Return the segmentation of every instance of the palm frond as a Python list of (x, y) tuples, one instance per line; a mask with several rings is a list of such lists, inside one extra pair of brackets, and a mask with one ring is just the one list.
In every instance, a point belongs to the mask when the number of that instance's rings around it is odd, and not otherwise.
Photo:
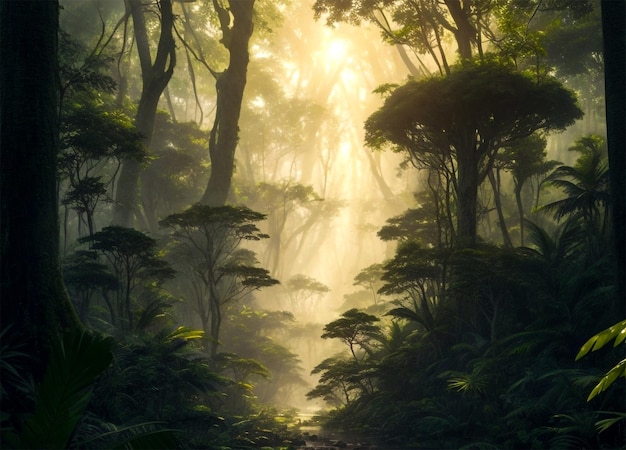
[(606, 390), (620, 377), (626, 378), (626, 359), (623, 359), (610, 370), (600, 380), (597, 385), (593, 388), (588, 397), (586, 401), (589, 401), (602, 392)]
[(20, 443), (23, 448), (65, 448), (69, 442), (76, 426), (90, 398), (93, 383), (98, 375), (108, 367), (112, 360), (111, 341), (83, 331), (75, 331), (67, 334), (53, 344), (48, 367), (35, 399), (36, 403), (35, 412), (28, 417), (20, 434)]
[(615, 339), (614, 346), (615, 347), (626, 340), (626, 319), (600, 332), (593, 336), (582, 346), (575, 359), (578, 360), (587, 354), (587, 353), (595, 351), (603, 347), (612, 340)]
[(608, 418), (599, 420), (595, 424), (599, 433), (601, 433), (605, 431), (612, 426), (622, 421), (626, 421), (626, 412), (599, 411), (597, 413), (612, 415), (613, 417)]

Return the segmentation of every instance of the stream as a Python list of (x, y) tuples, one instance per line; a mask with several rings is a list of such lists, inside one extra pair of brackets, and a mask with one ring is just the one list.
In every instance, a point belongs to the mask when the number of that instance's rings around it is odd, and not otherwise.
[[(386, 443), (376, 436), (370, 436), (357, 433), (329, 430), (323, 428), (317, 425), (303, 425), (299, 427), (304, 444), (295, 447), (299, 450), (339, 450), (343, 449), (376, 450), (412, 450), (407, 447), (403, 447)], [(303, 414), (299, 414), (299, 418), (305, 423), (311, 419), (313, 415)]]

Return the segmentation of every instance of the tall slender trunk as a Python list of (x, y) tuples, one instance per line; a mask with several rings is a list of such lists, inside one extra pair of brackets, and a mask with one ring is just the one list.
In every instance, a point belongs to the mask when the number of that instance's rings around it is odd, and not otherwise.
[(221, 304), (215, 288), (211, 287), (209, 291), (210, 291), (209, 307), (210, 311), (210, 334), (211, 338), (210, 347), (210, 355), (213, 360), (216, 357), (220, 343), (219, 340), (222, 317)]
[(494, 201), (498, 217), (499, 225), (502, 234), (504, 245), (509, 248), (512, 248), (513, 246), (506, 224), (503, 211), (502, 206), (500, 195), (499, 177), (497, 178), (493, 170), (486, 171), (494, 194)]
[(525, 236), (524, 215), (524, 211), (521, 193), (522, 185), (515, 185), (514, 192), (518, 211), (520, 230), (520, 246), (524, 247)]
[(201, 199), (202, 204), (213, 206), (221, 206), (226, 203), (230, 189), (234, 168), (234, 158), (239, 136), (239, 129), (238, 125), (241, 109), (243, 95), (247, 79), (247, 69), (249, 61), (249, 53), (248, 46), (253, 30), (253, 13), (255, 0), (230, 0), (230, 12), (234, 18), (232, 28), (228, 19), (224, 19), (224, 15), (229, 13), (219, 6), (217, 1), (213, 2), (220, 16), (223, 35), (222, 41), (229, 51), (230, 59), (228, 68), (218, 76), (216, 83), (217, 97), (217, 105), (215, 118), (209, 139), (209, 151), (211, 162), (211, 172), (207, 187)]
[[(174, 19), (171, 0), (159, 0), (161, 17), (160, 36), (155, 59), (153, 64), (151, 59), (147, 29), (141, 0), (125, 0), (133, 18), (135, 36), (142, 72), (142, 92), (135, 119), (135, 124), (138, 130), (143, 136), (145, 146), (149, 148), (153, 132), (157, 108), (160, 97), (172, 76), (176, 62), (175, 47), (172, 31)], [(126, 227), (134, 227), (134, 217), (138, 210), (139, 180), (141, 168), (140, 163), (135, 160), (128, 159), (123, 161), (117, 185), (113, 220), (114, 224)]]

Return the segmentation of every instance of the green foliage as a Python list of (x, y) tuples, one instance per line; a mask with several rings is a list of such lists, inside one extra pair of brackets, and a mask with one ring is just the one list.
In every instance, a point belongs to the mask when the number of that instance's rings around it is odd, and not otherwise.
[(614, 416), (609, 418), (599, 420), (596, 422), (596, 426), (599, 432), (601, 433), (605, 431), (614, 425), (615, 425), (621, 421), (626, 420), (626, 413), (622, 412), (613, 412), (599, 411), (599, 413)]
[[(134, 229), (115, 226), (110, 226), (92, 235), (79, 239), (79, 243), (90, 244), (90, 251), (78, 253), (74, 258), (78, 258), (78, 262), (97, 253), (103, 256), (108, 266), (106, 271), (102, 265), (94, 260), (86, 266), (73, 266), (68, 266), (70, 285), (75, 286), (78, 291), (88, 295), (89, 290), (98, 288), (102, 294), (108, 309), (111, 323), (121, 334), (128, 334), (139, 328), (144, 328), (157, 318), (162, 316), (163, 310), (171, 306), (173, 299), (164, 293), (161, 286), (165, 281), (174, 277), (175, 271), (168, 263), (160, 258), (157, 251), (157, 241), (143, 233)], [(85, 284), (80, 274), (85, 268), (89, 269), (87, 274), (98, 275), (97, 284)], [(108, 294), (110, 290), (114, 293), (113, 300)], [(87, 302), (87, 297), (83, 296), (83, 302)]]
[(111, 346), (113, 341), (85, 332), (74, 331), (66, 334), (53, 344), (50, 354), (49, 363), (44, 377), (35, 394), (35, 411), (24, 418), (22, 428), (6, 434), (3, 438), (14, 448), (66, 448), (69, 444), (78, 423), (91, 397), (94, 381), (112, 362)]
[(563, 191), (566, 197), (546, 204), (540, 208), (553, 212), (555, 219), (573, 222), (579, 222), (585, 235), (583, 240), (587, 247), (586, 251), (590, 260), (601, 258), (608, 238), (610, 222), (609, 215), (608, 163), (604, 155), (604, 141), (601, 137), (592, 135), (581, 138), (568, 150), (582, 153), (573, 166), (560, 166), (547, 177), (545, 182)]
[(89, 243), (92, 249), (109, 254), (114, 258), (121, 261), (127, 258), (134, 260), (139, 260), (134, 264), (129, 262), (129, 268), (139, 263), (142, 258), (152, 255), (156, 245), (156, 240), (135, 229), (116, 226), (111, 226), (105, 228), (95, 235), (80, 239), (79, 242), (84, 243)]
[(516, 182), (520, 189), (528, 179), (537, 174), (542, 174), (547, 172), (550, 166), (557, 163), (553, 161), (546, 161), (545, 159), (547, 154), (546, 150), (547, 140), (545, 136), (535, 133), (516, 142), (512, 145), (504, 148), (498, 158), (503, 167), (511, 172)]
[(308, 398), (321, 398), (328, 403), (336, 406), (340, 405), (351, 406), (356, 401), (370, 396), (375, 393), (376, 365), (374, 358), (375, 351), (380, 347), (383, 337), (380, 327), (375, 324), (381, 320), (377, 317), (354, 308), (343, 313), (340, 318), (325, 325), (324, 332), (321, 337), (325, 339), (333, 338), (341, 341), (349, 347), (352, 358), (348, 359), (338, 356), (327, 358), (313, 369), (312, 374), (321, 374), (317, 386), (306, 394)]
[[(477, 132), (485, 140), (483, 152), (490, 151), (509, 145), (541, 129), (547, 131), (563, 129), (582, 116), (573, 93), (563, 88), (557, 80), (548, 78), (535, 81), (505, 66), (492, 62), (460, 64), (448, 77), (433, 77), (418, 81), (410, 81), (397, 89), (387, 99), (383, 107), (366, 121), (366, 142), (374, 148), (381, 147), (386, 142), (395, 144), (418, 162), (428, 166), (439, 160), (441, 152), (465, 152), (460, 140), (468, 132)], [(419, 105), (430, 105), (421, 109)]]
[[(180, 326), (171, 328), (165, 328), (152, 336), (148, 334), (127, 339), (126, 343), (120, 343), (114, 350), (114, 363), (112, 369), (101, 379), (96, 387), (97, 399), (90, 407), (91, 411), (103, 420), (116, 423), (129, 424), (138, 420), (151, 422), (166, 420), (170, 427), (178, 428), (185, 425), (186, 420), (194, 421), (197, 406), (217, 404), (218, 392), (231, 382), (218, 374), (209, 366), (210, 361), (205, 353), (201, 351), (201, 345), (205, 335), (203, 331)], [(216, 420), (217, 414), (210, 408), (202, 414), (207, 420)]]
[(357, 357), (358, 348), (371, 355), (373, 351), (373, 347), (380, 336), (380, 327), (374, 324), (381, 319), (377, 317), (354, 308), (344, 312), (339, 319), (325, 325), (324, 332), (321, 337), (325, 339), (333, 338), (338, 339), (349, 346), (351, 352), (356, 361), (360, 360), (365, 356)]
[(582, 153), (573, 167), (567, 166), (561, 166), (548, 176), (545, 181), (565, 192), (566, 198), (552, 202), (543, 206), (547, 210), (554, 211), (555, 218), (560, 219), (566, 217), (581, 218), (591, 231), (594, 225), (601, 225), (602, 215), (608, 205), (609, 200), (608, 187), (608, 165), (606, 160), (603, 156), (604, 152), (604, 140), (598, 136), (586, 136), (578, 140), (569, 150)]
[(395, 90), (385, 101), (383, 105), (367, 119), (365, 139), (367, 145), (373, 149), (389, 148), (404, 155), (406, 160), (418, 168), (429, 169), (448, 184), (447, 203), (455, 203), (456, 209), (447, 208), (449, 216), (455, 212), (457, 221), (457, 245), (472, 246), (475, 242), (479, 185), (493, 168), (494, 160), (503, 147), (510, 146), (540, 130), (545, 132), (562, 130), (583, 116), (577, 104), (575, 95), (554, 78), (544, 77), (535, 80), (492, 58), (485, 57), (482, 61), (465, 61), (455, 66), (449, 75), (409, 81)]
[(327, 286), (317, 280), (302, 274), (296, 274), (289, 279), (286, 284), (287, 288), (294, 291), (309, 291), (317, 293), (323, 293), (331, 291)]
[(112, 194), (109, 190), (113, 185), (123, 160), (128, 159), (140, 161), (145, 158), (145, 150), (140, 133), (136, 129), (131, 119), (123, 112), (104, 103), (94, 93), (84, 92), (68, 101), (62, 111), (60, 135), (60, 152), (58, 158), (58, 169), (64, 191), (61, 202), (76, 211), (80, 222), (88, 226), (89, 236), (97, 230), (94, 221), (97, 209), (100, 204), (109, 200)]
[(561, 76), (570, 76), (603, 70), (602, 65), (602, 37), (600, 19), (600, 8), (598, 2), (580, 1), (571, 1), (564, 4), (569, 3), (569, 10), (552, 24), (540, 37), (541, 44), (545, 47), (547, 63), (557, 69), (557, 73)]
[[(24, 397), (28, 395), (30, 388), (29, 382), (24, 377), (22, 373), (23, 367), (30, 357), (28, 353), (19, 349), (26, 350), (24, 343), (17, 343), (11, 342), (10, 336), (10, 332), (12, 325), (8, 324), (0, 333), (0, 401), (4, 401), (9, 395), (9, 389), (14, 389)], [(0, 421), (3, 422), (8, 416), (8, 412), (3, 412)]]
[[(614, 395), (603, 396), (602, 415), (584, 400), (601, 375), (596, 367), (611, 360), (614, 355), (594, 355), (596, 360), (581, 367), (573, 367), (572, 356), (577, 351), (581, 334), (612, 318), (615, 309), (610, 277), (606, 277), (609, 259), (590, 261), (584, 256), (584, 238), (579, 221), (566, 221), (553, 232), (529, 223), (531, 247), (513, 250), (482, 244), (472, 249), (446, 250), (425, 247), (408, 240), (398, 247), (396, 255), (384, 265), (383, 290), (399, 297), (387, 314), (398, 321), (381, 330), (380, 342), (361, 366), (348, 367), (350, 361), (339, 358), (325, 360), (314, 370), (322, 376), (318, 385), (308, 396), (321, 398), (338, 408), (327, 418), (331, 425), (350, 427), (369, 427), (404, 441), (435, 448), (487, 448), (491, 447), (552, 448), (579, 445), (594, 448), (623, 446), (623, 385), (615, 382), (610, 386)], [(606, 344), (615, 339), (623, 343), (616, 327), (600, 335), (599, 342)], [(608, 377), (623, 376), (621, 362)], [(589, 353), (594, 344), (593, 340), (584, 347)]]
[(135, 424), (121, 427), (111, 426), (112, 430), (100, 433), (95, 437), (79, 442), (74, 448), (101, 448), (105, 444), (107, 448), (123, 450), (138, 450), (143, 449), (148, 450), (155, 449), (180, 449), (185, 448), (176, 435), (180, 430), (161, 428), (162, 422), (145, 422), (147, 423)]
[(614, 347), (616, 347), (626, 340), (626, 319), (593, 336), (582, 346), (575, 359), (578, 360), (590, 352), (595, 351), (603, 347), (612, 340), (615, 340)]
[(619, 377), (626, 378), (626, 359), (619, 362), (602, 377), (598, 383), (592, 390), (589, 395), (587, 399), (588, 401), (592, 399), (597, 395), (602, 392), (608, 389)]
[(263, 203), (268, 209), (273, 210), (279, 206), (287, 210), (295, 208), (299, 204), (304, 204), (315, 201), (321, 201), (322, 199), (315, 191), (313, 187), (304, 185), (298, 183), (294, 184), (289, 181), (283, 181), (282, 183), (272, 184), (266, 182), (260, 183), (255, 187), (256, 194)]
[(260, 231), (256, 224), (267, 216), (243, 206), (227, 206), (215, 207), (196, 204), (183, 212), (171, 215), (159, 222), (162, 227), (169, 227), (172, 231), (170, 238), (171, 256), (190, 280), (194, 288), (189, 297), (205, 331), (211, 335), (210, 353), (215, 358), (220, 340), (220, 332), (227, 305), (241, 299), (255, 290), (278, 283), (266, 269), (256, 267), (257, 261), (253, 252), (238, 247), (244, 241), (259, 241), (270, 237)]
[(436, 281), (441, 277), (444, 270), (443, 266), (448, 252), (437, 249), (426, 248), (414, 241), (408, 241), (398, 246), (395, 256), (383, 266), (384, 272), (381, 278), (385, 284), (381, 287), (380, 292), (387, 295), (403, 293), (417, 297), (421, 295), (425, 296), (426, 285), (431, 281)]
[[(603, 347), (614, 339), (614, 348), (626, 340), (626, 319), (608, 328), (593, 336), (582, 346), (575, 359), (578, 360), (590, 352), (595, 351)], [(600, 393), (606, 390), (620, 377), (626, 378), (626, 358), (618, 363), (604, 375), (589, 394), (587, 401), (591, 400)]]
[[(207, 181), (210, 168), (207, 152), (207, 134), (196, 124), (192, 122), (185, 123), (173, 121), (169, 115), (162, 111), (157, 111), (155, 122), (155, 127), (150, 146), (151, 154), (147, 165), (142, 174), (142, 183), (143, 199), (147, 213), (155, 218), (164, 217), (184, 209), (201, 197)], [(156, 218), (154, 226), (156, 230)]]
[(265, 219), (265, 215), (251, 210), (245, 207), (225, 206), (215, 207), (196, 204), (191, 207), (182, 213), (172, 214), (160, 222), (161, 227), (167, 227), (184, 229), (198, 229), (205, 230), (209, 229), (222, 230), (232, 236), (241, 240), (258, 240), (270, 237), (260, 232), (255, 223)]
[[(613, 380), (626, 375), (625, 360), (601, 377), (588, 400), (610, 386), (612, 395), (600, 396), (603, 411), (594, 411), (583, 399), (615, 352), (604, 356), (597, 348), (625, 342), (623, 321), (593, 337), (580, 350), (578, 357), (594, 352), (573, 368), (572, 356), (584, 337), (615, 320), (608, 261), (608, 241), (598, 238), (586, 246), (585, 237), (608, 235), (602, 224), (608, 200), (602, 145), (595, 137), (583, 138), (573, 148), (584, 154), (573, 168), (559, 167), (547, 181), (568, 197), (549, 206), (562, 223), (553, 234), (551, 226), (530, 224), (530, 247), (512, 251), (481, 243), (459, 252), (448, 249), (456, 236), (452, 220), (467, 202), (458, 188), (459, 176), (468, 166), (461, 160), (479, 155), (470, 165), (477, 170), (473, 189), (493, 167), (511, 172), (516, 190), (555, 167), (545, 160), (545, 131), (560, 130), (581, 116), (572, 93), (547, 76), (546, 61), (560, 72), (574, 74), (600, 65), (597, 16), (588, 16), (590, 2), (563, 0), (466, 1), (462, 11), (452, 9), (459, 1), (315, 1), (314, 13), (332, 23), (370, 21), (384, 30), (384, 41), (415, 51), (413, 76), (429, 70), (422, 60), (427, 52), (446, 77), (414, 78), (404, 85), (384, 84), (376, 90), (387, 102), (367, 121), (367, 139), (372, 148), (391, 145), (415, 166), (428, 168), (428, 194), (416, 197), (418, 206), (388, 220), (378, 234), (384, 241), (400, 241), (396, 253), (386, 263), (369, 266), (356, 276), (353, 284), (394, 297), (393, 303), (366, 310), (350, 309), (325, 326), (322, 339), (338, 339), (350, 348), (353, 357), (329, 357), (313, 369), (321, 381), (308, 395), (338, 407), (330, 415), (329, 424), (360, 428), (418, 446), (433, 448), (606, 448), (623, 446), (623, 386)], [(298, 356), (279, 344), (276, 337), (292, 336), (293, 315), (235, 307), (238, 299), (254, 304), (251, 291), (278, 283), (240, 243), (267, 239), (256, 223), (267, 218), (274, 258), (311, 230), (315, 221), (335, 214), (340, 204), (324, 201), (311, 187), (292, 182), (265, 183), (237, 192), (266, 215), (241, 207), (210, 208), (198, 204), (176, 215), (199, 196), (209, 173), (205, 133), (192, 123), (180, 123), (158, 112), (151, 159), (146, 160), (129, 117), (91, 96), (94, 89), (109, 93), (114, 84), (103, 72), (108, 59), (101, 50), (104, 31), (92, 54), (62, 35), (61, 81), (69, 93), (63, 113), (61, 166), (63, 202), (89, 227), (91, 250), (75, 252), (65, 263), (66, 281), (78, 305), (101, 306), (114, 297), (119, 303), (110, 309), (111, 320), (134, 321), (116, 350), (113, 367), (98, 382), (91, 415), (78, 422), (72, 443), (77, 448), (180, 448), (173, 430), (184, 430), (191, 447), (244, 448), (278, 445), (271, 429), (271, 413), (250, 415), (262, 402), (288, 397), (287, 386), (301, 383)], [(175, 299), (160, 289), (174, 274), (172, 267), (157, 257), (155, 241), (132, 230), (105, 228), (100, 235), (93, 223), (115, 181), (120, 161), (128, 157), (147, 163), (142, 178), (144, 213), (153, 230), (158, 216), (167, 218), (160, 223), (171, 230), (166, 255), (181, 271), (176, 283), (185, 308), (204, 322), (202, 331), (181, 326), (153, 327)], [(309, 138), (305, 125), (329, 123), (322, 108), (299, 99), (270, 100), (280, 87), (268, 84), (250, 96), (251, 126), (243, 130), (238, 151), (248, 152), (238, 167), (239, 173), (270, 170), (275, 163), (256, 153), (259, 138), (279, 159)], [(221, 18), (183, 2), (174, 5), (185, 25), (186, 50), (203, 49), (194, 56), (226, 67), (225, 52), (218, 43)], [(305, 275), (296, 275), (285, 283), (292, 297), (323, 296), (329, 287)], [(17, 383), (23, 355), (2, 343), (2, 395), (6, 385)], [(462, 36), (482, 60), (449, 67), (445, 46)], [(258, 13), (254, 20), (267, 33), (283, 4), (263, 3), (272, 18)], [(501, 52), (495, 56), (481, 53), (483, 40)], [(224, 348), (207, 358), (206, 342)], [(174, 100), (182, 98), (180, 85), (170, 85)], [(157, 14), (147, 20), (152, 33), (157, 31)], [(216, 333), (223, 319), (225, 333)], [(271, 273), (281, 273), (278, 261)], [(130, 303), (132, 311), (118, 312)]]
[(403, 214), (391, 218), (386, 221), (387, 225), (383, 226), (377, 233), (378, 237), (383, 241), (400, 240), (412, 240), (419, 239), (425, 243), (437, 243), (436, 232), (433, 228), (436, 213), (431, 202), (425, 206), (423, 205), (419, 207), (406, 210)]
[(94, 49), (90, 51), (87, 47), (63, 30), (59, 30), (59, 67), (62, 97), (73, 91), (81, 91), (96, 90), (101, 92), (110, 93), (115, 89), (116, 83), (111, 77), (105, 74), (108, 65), (112, 62), (113, 58), (103, 53), (105, 47), (101, 46), (103, 35), (100, 39)]
[(364, 364), (354, 359), (350, 359), (346, 360), (338, 357), (326, 358), (312, 370), (311, 374), (321, 374), (317, 386), (306, 394), (307, 398), (320, 398), (331, 405), (349, 405), (361, 396), (369, 392), (368, 385), (370, 382), (369, 378), (373, 375), (372, 367), (366, 363)]
[(118, 163), (125, 158), (129, 158), (141, 161), (145, 156), (145, 149), (142, 143), (142, 137), (135, 127), (131, 118), (122, 111), (113, 108), (94, 98), (84, 96), (67, 105), (62, 117), (61, 134), (61, 149), (60, 166), (66, 175), (71, 176), (70, 171), (84, 170), (87, 175), (95, 170), (97, 166), (106, 164), (107, 159), (115, 159)]
[[(283, 406), (289, 402), (292, 389), (297, 386), (306, 385), (301, 375), (300, 361), (298, 356), (280, 343), (291, 334), (291, 329), (295, 324), (294, 316), (290, 313), (285, 311), (269, 311), (259, 310), (249, 307), (231, 309), (228, 319), (224, 326), (224, 351), (241, 358), (254, 359), (264, 368), (266, 372), (244, 380), (251, 385), (255, 402), (250, 403), (266, 404), (271, 402), (278, 406)], [(226, 371), (231, 370), (225, 365)]]

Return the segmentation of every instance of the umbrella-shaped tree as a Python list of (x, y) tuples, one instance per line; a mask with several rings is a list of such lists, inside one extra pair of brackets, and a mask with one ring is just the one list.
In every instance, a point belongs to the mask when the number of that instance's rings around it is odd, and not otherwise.
[(391, 93), (381, 108), (369, 117), (366, 123), (366, 140), (369, 146), (377, 148), (392, 144), (395, 151), (406, 153), (408, 160), (417, 167), (434, 169), (446, 174), (452, 181), (457, 213), (457, 243), (462, 246), (471, 246), (476, 242), (477, 228), (476, 224), (478, 187), (492, 167), (499, 150), (540, 130), (563, 130), (583, 115), (576, 103), (575, 95), (556, 80), (548, 77), (534, 79), (501, 64), (488, 59), (484, 61), (461, 63), (447, 77), (433, 77), (417, 81), (411, 80)]
[(210, 352), (213, 359), (217, 354), (220, 331), (224, 310), (227, 304), (265, 286), (270, 286), (278, 283), (265, 269), (255, 266), (256, 259), (251, 251), (239, 248), (242, 241), (256, 241), (270, 237), (257, 229), (256, 222), (266, 219), (264, 215), (244, 207), (227, 206), (213, 207), (197, 204), (182, 212), (171, 215), (161, 221), (160, 226), (172, 228), (173, 249), (184, 252), (184, 257), (180, 259), (183, 266), (182, 273), (187, 274), (194, 287), (194, 309), (199, 316), (204, 330), (212, 339)]

